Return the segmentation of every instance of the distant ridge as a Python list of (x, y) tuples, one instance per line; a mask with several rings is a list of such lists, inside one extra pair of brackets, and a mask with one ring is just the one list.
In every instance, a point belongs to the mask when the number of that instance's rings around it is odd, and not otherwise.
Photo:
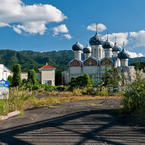
[(130, 58), (129, 60), (129, 64), (136, 63), (137, 61), (140, 62), (144, 62), (145, 64), (145, 57), (138, 57), (134, 58)]
[(70, 50), (53, 51), (47, 52), (37, 52), (29, 50), (28, 51), (24, 51), (6, 50), (0, 50), (0, 64), (2, 64), (6, 65), (11, 71), (14, 64), (21, 64), (22, 68), (22, 71), (26, 71), (33, 68), (36, 70), (47, 62), (51, 65), (57, 68), (57, 70), (62, 70), (66, 69), (68, 62), (73, 59), (73, 52)]

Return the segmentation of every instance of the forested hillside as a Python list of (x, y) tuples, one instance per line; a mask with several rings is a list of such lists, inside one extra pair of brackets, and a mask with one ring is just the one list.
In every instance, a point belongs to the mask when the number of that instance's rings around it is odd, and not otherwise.
[[(46, 52), (41, 52), (27, 51), (23, 51), (5, 50), (0, 50), (0, 63), (5, 65), (10, 69), (12, 70), (13, 65), (16, 64), (21, 64), (23, 72), (33, 68), (37, 71), (39, 67), (40, 67), (46, 63), (47, 62), (51, 65), (55, 66), (59, 72), (67, 68), (67, 65), (69, 61), (73, 59), (73, 51), (69, 50), (56, 51)], [(143, 62), (143, 66), (145, 66), (145, 57), (140, 57), (142, 58), (132, 58), (129, 60), (129, 64), (132, 64), (138, 62), (136, 61)]]
[(16, 64), (21, 64), (23, 72), (24, 71), (34, 68), (36, 70), (47, 62), (51, 65), (55, 66), (57, 69), (58, 70), (62, 70), (66, 68), (68, 63), (73, 57), (73, 52), (70, 50), (57, 51), (45, 52), (41, 52), (27, 51), (23, 51), (5, 50), (0, 50), (0, 63), (5, 65), (10, 69), (12, 69), (13, 65)]

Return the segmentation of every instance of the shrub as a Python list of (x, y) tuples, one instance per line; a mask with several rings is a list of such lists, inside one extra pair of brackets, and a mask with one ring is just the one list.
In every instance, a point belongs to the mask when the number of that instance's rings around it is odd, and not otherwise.
[(51, 92), (56, 90), (55, 86), (47, 85), (41, 85), (44, 87), (45, 91), (50, 91)]
[(33, 87), (33, 84), (27, 82), (26, 84), (26, 88), (30, 89), (31, 91)]
[(82, 94), (87, 95), (96, 95), (96, 92), (94, 88), (85, 88), (82, 90)]
[(81, 96), (82, 94), (82, 90), (78, 89), (73, 89), (73, 95), (77, 96)]
[(124, 97), (122, 102), (124, 111), (128, 111), (128, 112), (140, 110), (140, 109), (145, 108), (145, 81), (142, 77), (142, 74), (140, 70), (136, 70), (136, 79), (128, 88), (125, 92)]
[(42, 87), (41, 86), (40, 84), (34, 84), (36, 85), (32, 85), (32, 90), (38, 90)]
[(18, 85), (18, 88), (21, 84), (22, 83), (21, 78), (21, 65), (19, 64), (15, 65), (13, 67), (13, 73), (12, 86), (17, 87)]
[(88, 74), (85, 74), (77, 77), (73, 77), (71, 80), (70, 86), (70, 90), (74, 89), (75, 88), (79, 88), (92, 87), (93, 85), (93, 81)]
[(33, 85), (37, 83), (36, 74), (35, 70), (33, 69), (31, 70), (29, 70), (28, 73), (28, 83), (34, 84)]
[(66, 88), (63, 86), (56, 86), (56, 90), (59, 91), (65, 91)]
[(108, 96), (108, 91), (106, 90), (100, 90), (102, 91), (98, 91), (97, 94), (99, 96)]
[(22, 85), (25, 85), (27, 82), (27, 80), (25, 79), (22, 80)]
[(126, 91), (124, 95), (124, 97), (122, 102), (125, 110), (130, 112), (131, 111), (135, 111), (140, 109), (144, 107), (145, 107), (145, 80), (136, 80), (138, 81), (134, 81)]

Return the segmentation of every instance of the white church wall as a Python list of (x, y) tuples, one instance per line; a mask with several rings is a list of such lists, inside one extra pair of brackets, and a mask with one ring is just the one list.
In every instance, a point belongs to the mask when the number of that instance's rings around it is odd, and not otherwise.
[(92, 45), (92, 57), (95, 57), (97, 59), (102, 59), (103, 57), (103, 50), (102, 45)]
[(82, 51), (74, 51), (74, 58), (81, 61), (81, 59)]
[(70, 67), (69, 69), (71, 70), (69, 70), (71, 75), (76, 75), (81, 74), (81, 67)]
[(74, 77), (80, 76), (82, 73), (82, 68), (80, 67), (70, 67), (69, 69), (69, 73), (70, 73), (68, 82), (71, 82), (71, 78)]
[(111, 58), (113, 54), (112, 51), (112, 49), (105, 49), (105, 57), (107, 58)]
[(91, 75), (92, 74), (96, 74), (98, 71), (98, 67), (96, 66), (83, 66), (83, 73), (86, 74), (87, 73)]

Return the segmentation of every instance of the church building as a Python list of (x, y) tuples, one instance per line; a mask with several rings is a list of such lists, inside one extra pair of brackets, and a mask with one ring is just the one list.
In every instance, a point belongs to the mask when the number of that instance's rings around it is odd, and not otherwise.
[[(70, 61), (68, 65), (68, 69), (66, 71), (62, 72), (63, 83), (66, 84), (70, 83), (72, 77), (80, 76), (80, 75), (88, 73), (94, 81), (95, 86), (96, 85), (102, 80), (102, 76), (103, 76), (106, 70), (114, 68), (118, 68), (121, 73), (123, 72), (128, 80), (128, 81), (132, 81), (135, 77), (135, 72), (134, 67), (128, 65), (128, 63), (129, 57), (124, 48), (124, 45), (122, 49), (119, 45), (118, 47), (116, 40), (115, 43), (111, 42), (107, 36), (107, 40), (104, 41), (96, 31), (96, 33), (91, 39), (90, 37), (89, 44), (91, 45), (88, 45), (85, 47), (77, 41), (72, 47), (72, 49), (74, 53), (74, 59)], [(85, 58), (83, 61), (82, 58), (82, 52), (85, 56)]]

